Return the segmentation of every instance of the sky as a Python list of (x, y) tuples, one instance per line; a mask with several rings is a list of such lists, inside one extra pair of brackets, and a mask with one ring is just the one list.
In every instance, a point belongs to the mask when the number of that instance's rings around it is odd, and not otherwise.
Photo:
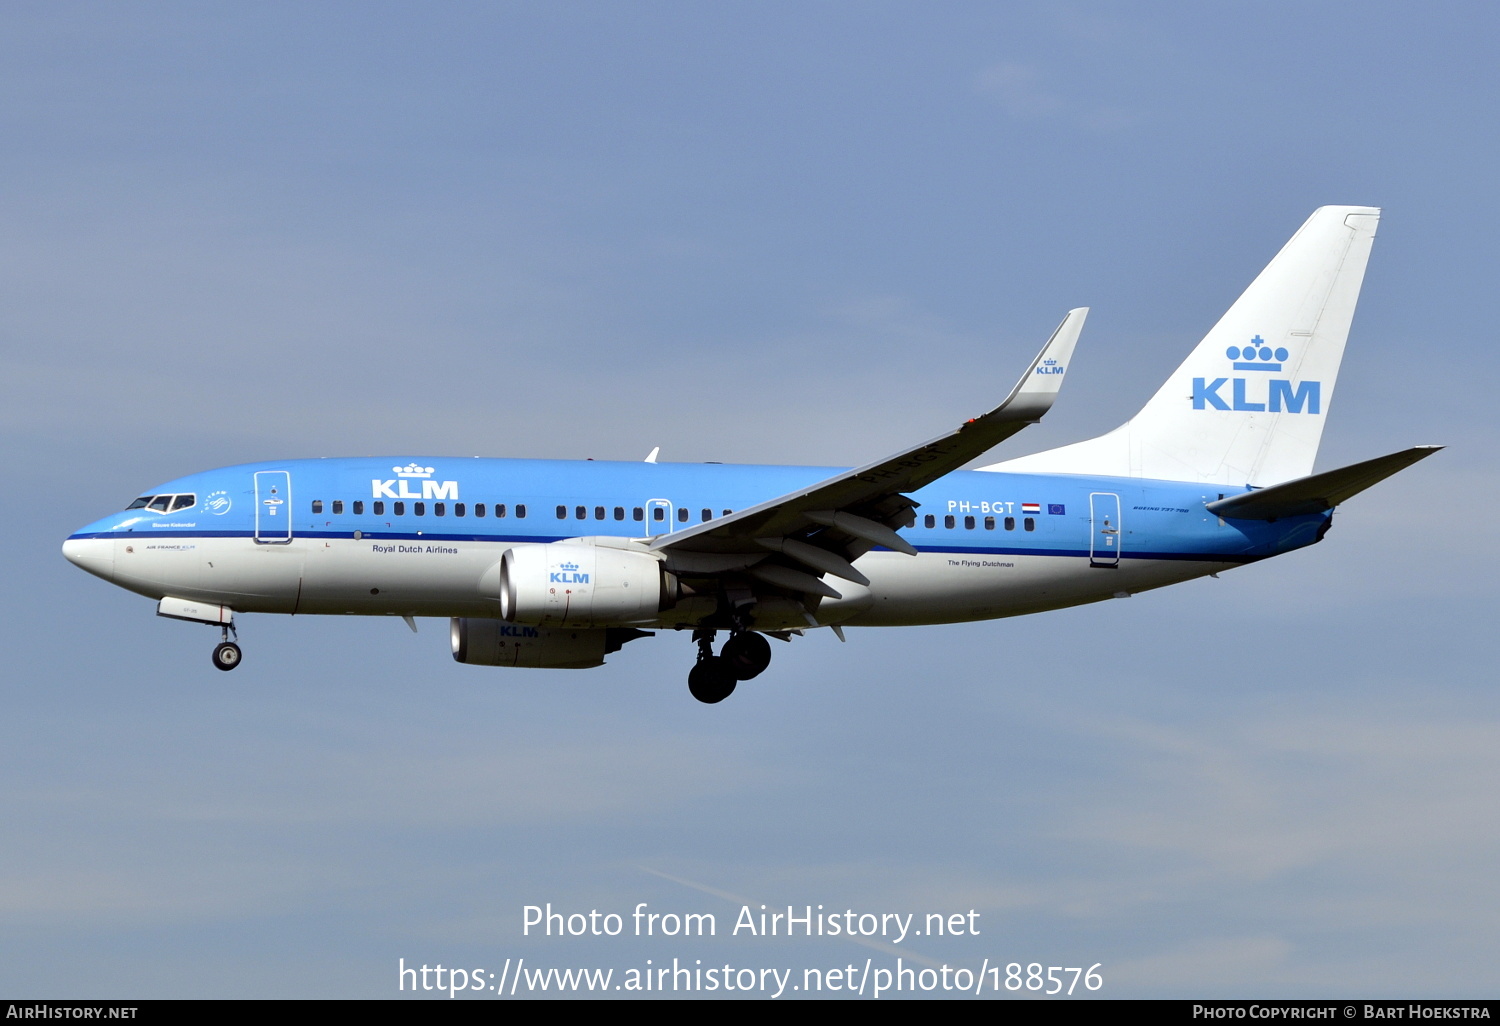
[[(400, 966), (646, 969), (666, 964), (803, 969), (1096, 964), (1108, 997), (1493, 997), (1499, 987), (1500, 715), (1491, 653), (1496, 557), (1480, 528), (1496, 505), (1493, 184), (1500, 176), (1495, 7), (1484, 3), (888, 3), (13, 3), (0, 10), (0, 438), (13, 485), (0, 628), (9, 665), (0, 682), (0, 992), (12, 997), (402, 997)], [(243, 666), (228, 676), (211, 668), (212, 629), (156, 618), (151, 603), (77, 571), (59, 553), (66, 534), (178, 475), (251, 460), (366, 454), (631, 459), (851, 465), (886, 455), (994, 406), (1069, 307), (1093, 309), (1055, 409), (984, 462), (1091, 437), (1127, 420), (1315, 207), (1370, 204), (1385, 209), (1318, 464), (1324, 470), (1421, 443), (1449, 448), (1346, 504), (1324, 543), (1265, 563), (1138, 597), (1007, 621), (807, 635), (721, 706), (690, 700), (686, 637), (640, 640), (592, 671), (510, 671), (455, 664), (442, 620), (242, 616)], [(963, 936), (851, 939), (731, 934), (741, 906), (878, 914), (978, 913)], [(538, 936), (525, 907), (622, 915), (621, 936)], [(634, 937), (630, 912), (714, 914), (715, 937)]]

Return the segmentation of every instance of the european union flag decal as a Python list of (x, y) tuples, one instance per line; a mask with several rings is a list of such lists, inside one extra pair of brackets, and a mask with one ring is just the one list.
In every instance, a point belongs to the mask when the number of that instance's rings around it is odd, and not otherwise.
[(1048, 504), (1048, 511), (1049, 515), (1065, 515), (1065, 504)]

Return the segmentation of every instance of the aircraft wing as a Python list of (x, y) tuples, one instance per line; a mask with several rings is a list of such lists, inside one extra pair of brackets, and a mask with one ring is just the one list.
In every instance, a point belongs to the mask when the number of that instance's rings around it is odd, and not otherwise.
[(1373, 485), (1440, 450), (1442, 446), (1425, 445), (1412, 448), (1345, 467), (1232, 496), (1205, 504), (1207, 509), (1220, 517), (1272, 521), (1287, 517), (1319, 513), (1332, 508)]
[[(788, 559), (774, 560), (751, 575), (788, 589), (828, 595), (830, 589), (814, 576), (825, 572), (861, 583), (868, 582), (848, 563), (877, 544), (914, 555), (915, 550), (893, 530), (913, 523), (915, 503), (902, 493), (918, 489), (964, 465), (1043, 416), (1049, 410), (1059, 390), (1088, 311), (1080, 307), (1070, 311), (1003, 403), (989, 412), (924, 443), (802, 489), (709, 522), (656, 538), (651, 546), (684, 567), (739, 569), (776, 552)], [(731, 559), (736, 554), (754, 559)]]

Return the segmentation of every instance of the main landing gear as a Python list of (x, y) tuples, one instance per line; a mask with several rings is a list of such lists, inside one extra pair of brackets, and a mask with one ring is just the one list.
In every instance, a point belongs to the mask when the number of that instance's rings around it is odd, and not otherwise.
[(230, 671), (237, 667), (242, 659), (242, 652), (236, 642), (229, 640), (230, 634), (234, 629), (232, 624), (227, 624), (222, 627), (221, 641), (214, 649), (212, 655), (213, 666), (222, 671)]
[(762, 635), (749, 631), (739, 631), (732, 634), (717, 657), (712, 653), (716, 631), (712, 629), (699, 629), (693, 634), (698, 646), (698, 661), (690, 672), (688, 681), (690, 693), (698, 700), (707, 704), (719, 703), (732, 694), (739, 681), (752, 679), (768, 667), (771, 657), (770, 645)]

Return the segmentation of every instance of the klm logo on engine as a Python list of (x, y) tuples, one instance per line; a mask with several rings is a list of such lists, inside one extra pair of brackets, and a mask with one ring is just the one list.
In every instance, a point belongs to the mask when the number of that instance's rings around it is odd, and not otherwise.
[[(404, 467), (398, 466), (392, 468), (398, 478), (388, 480), (372, 479), (372, 498), (404, 499), (455, 500), (459, 498), (458, 481), (435, 481), (430, 479), (434, 469), (413, 463)], [(413, 490), (412, 485), (420, 480), (420, 490)]]
[[(1213, 409), (1223, 411), (1321, 414), (1321, 383), (1316, 381), (1294, 382), (1284, 378), (1236, 377), (1193, 378), (1192, 403), (1195, 410)], [(1258, 334), (1245, 347), (1231, 346), (1225, 351), (1234, 370), (1267, 373), (1280, 373), (1290, 354), (1286, 348), (1270, 348)], [(1230, 388), (1227, 396), (1222, 392), (1226, 385)]]
[(586, 573), (580, 573), (578, 564), (569, 562), (560, 564), (558, 570), (549, 572), (549, 583), (578, 584), (588, 584), (590, 580), (590, 575)]

